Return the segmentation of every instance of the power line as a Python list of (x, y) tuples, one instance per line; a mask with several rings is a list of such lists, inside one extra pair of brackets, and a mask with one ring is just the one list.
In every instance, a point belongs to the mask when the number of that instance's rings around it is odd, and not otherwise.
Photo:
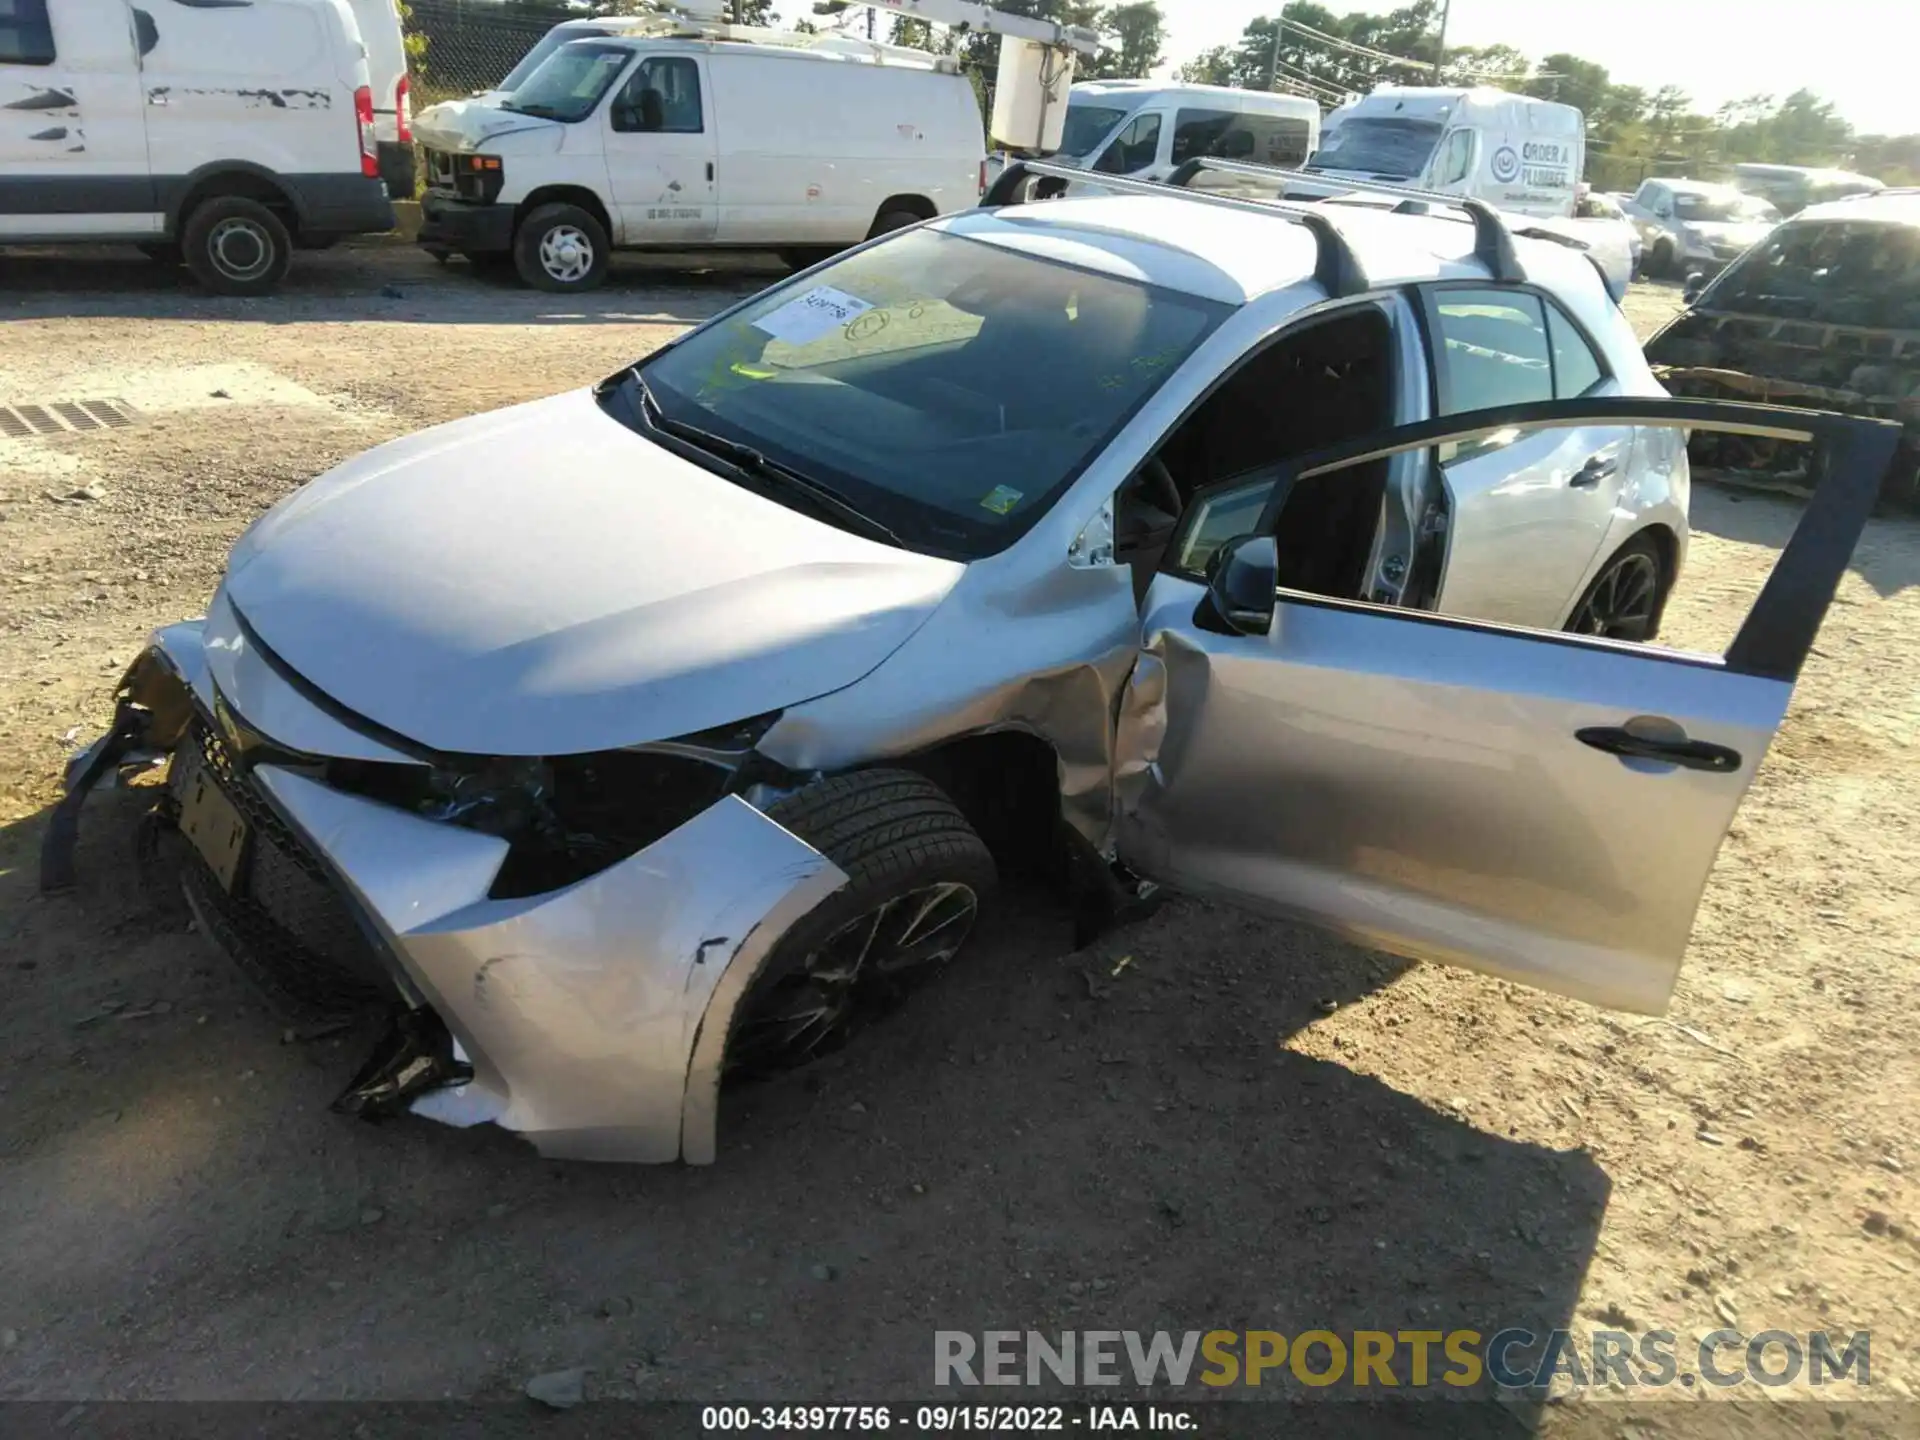
[(1430, 63), (1412, 60), (1351, 42), (1319, 31), (1300, 22), (1281, 16), (1278, 23), (1308, 36), (1321, 43), (1329, 45), (1381, 62), (1389, 63), (1398, 67), (1426, 70), (1430, 68)]

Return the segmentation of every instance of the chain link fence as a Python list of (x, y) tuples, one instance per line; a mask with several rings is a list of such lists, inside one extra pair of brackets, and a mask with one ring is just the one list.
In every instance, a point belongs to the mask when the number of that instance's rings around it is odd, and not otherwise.
[(498, 0), (408, 0), (407, 33), (425, 39), (425, 48), (410, 61), (415, 108), (495, 86), (555, 23), (592, 14), (593, 10), (561, 4), (502, 3)]

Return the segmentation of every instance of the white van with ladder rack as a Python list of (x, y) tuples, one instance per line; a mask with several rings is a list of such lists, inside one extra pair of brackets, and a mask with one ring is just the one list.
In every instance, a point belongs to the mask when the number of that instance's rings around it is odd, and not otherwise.
[[(685, 0), (638, 17), (590, 22), (606, 33), (561, 40), (504, 89), (425, 109), (414, 122), (429, 168), (419, 242), (442, 259), (458, 252), (477, 262), (508, 259), (527, 284), (554, 292), (589, 289), (603, 281), (611, 249), (771, 249), (802, 265), (871, 237), (975, 205), (984, 186), (985, 141), (975, 92), (952, 58), (839, 34), (792, 33), (727, 23), (718, 0)], [(889, 0), (888, 7), (935, 21), (999, 30), (1005, 35), (1001, 75), (1028, 63), (1041, 94), (1012, 85), (995, 110), (1025, 102), (1024, 123), (1039, 129), (1063, 123), (1074, 50), (1098, 48), (1091, 32), (994, 12), (964, 0)]]

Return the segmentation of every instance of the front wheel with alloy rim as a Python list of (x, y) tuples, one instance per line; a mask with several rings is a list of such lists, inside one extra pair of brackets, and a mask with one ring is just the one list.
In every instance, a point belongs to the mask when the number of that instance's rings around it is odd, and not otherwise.
[(1652, 538), (1642, 535), (1630, 540), (1605, 563), (1577, 604), (1566, 626), (1568, 632), (1646, 643), (1656, 637), (1668, 582), (1661, 548)]
[(291, 261), (292, 241), (288, 229), (279, 216), (258, 201), (238, 196), (217, 196), (201, 202), (186, 219), (181, 238), (185, 262), (198, 281), (208, 289), (223, 295), (256, 296), (272, 292), (284, 277)]
[(850, 880), (785, 934), (735, 1009), (724, 1069), (729, 1080), (758, 1078), (807, 1064), (841, 1048), (859, 1031), (888, 1013), (959, 951), (996, 884), (996, 867), (986, 846), (944, 792), (916, 772), (875, 769), (822, 781), (769, 805), (766, 815), (831, 859)]
[(595, 217), (576, 205), (557, 203), (538, 207), (521, 222), (515, 234), (513, 252), (515, 268), (524, 282), (534, 288), (552, 292), (585, 291), (596, 287), (605, 279), (611, 246), (606, 230)]

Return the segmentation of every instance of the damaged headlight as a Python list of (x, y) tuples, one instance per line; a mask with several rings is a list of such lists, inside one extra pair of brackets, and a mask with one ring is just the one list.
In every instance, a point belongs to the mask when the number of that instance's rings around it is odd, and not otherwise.
[(431, 767), (335, 760), (327, 768), (328, 784), (442, 822), (503, 838), (511, 848), (488, 894), (501, 899), (548, 893), (587, 878), (639, 852), (732, 792), (765, 778), (754, 745), (779, 716), (776, 712), (700, 734), (610, 751), (558, 757), (453, 757)]

